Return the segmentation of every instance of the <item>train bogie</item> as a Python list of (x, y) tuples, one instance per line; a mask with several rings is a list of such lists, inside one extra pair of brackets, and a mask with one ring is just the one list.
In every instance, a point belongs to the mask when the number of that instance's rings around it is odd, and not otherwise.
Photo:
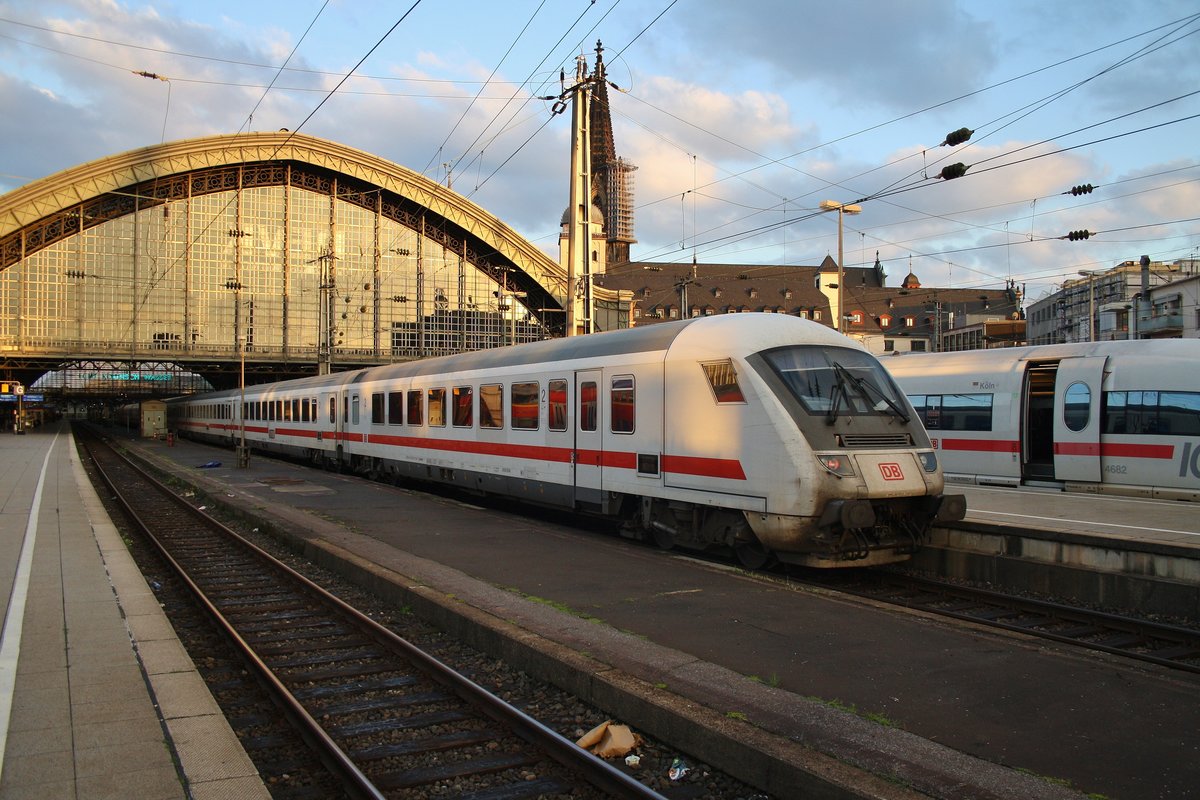
[(941, 472), (922, 427), (876, 360), (849, 340), (814, 323), (776, 315), (750, 314), (695, 320), (473, 353), (247, 388), (244, 405), (230, 392), (173, 400), (173, 418), (181, 432), (216, 439), (245, 436), (250, 446), (376, 477), (433, 481), (473, 491), (615, 518), (626, 535), (652, 540), (663, 546), (730, 550), (755, 567), (773, 558), (824, 567), (901, 560), (917, 546), (934, 519), (962, 517), (961, 497), (943, 497)]
[(1030, 485), (1058, 486), (1070, 491), (1190, 500), (1200, 500), (1200, 463), (1193, 468), (1190, 455), (1200, 446), (1200, 378), (1194, 367), (1200, 357), (1200, 343), (1193, 340), (1134, 340), (896, 356), (883, 362), (905, 391), (928, 430), (950, 482), (1009, 486)]

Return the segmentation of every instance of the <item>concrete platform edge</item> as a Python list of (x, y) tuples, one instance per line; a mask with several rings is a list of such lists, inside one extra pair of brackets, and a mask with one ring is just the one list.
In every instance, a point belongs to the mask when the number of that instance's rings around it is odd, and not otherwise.
[[(189, 656), (179, 647), (167, 666), (156, 666), (152, 657), (146, 657), (162, 640), (151, 641), (138, 635), (138, 630), (163, 629), (170, 631), (170, 639), (179, 645), (169, 622), (157, 602), (144, 602), (147, 595), (153, 600), (153, 593), (138, 569), (84, 470), (72, 435), (69, 439), (69, 458), (84, 509), (89, 521), (137, 659), (182, 783), (189, 797), (234, 796), (248, 800), (269, 800), (270, 795)], [(135, 619), (134, 607), (138, 618), (155, 614), (161, 619), (140, 627)], [(202, 736), (193, 735), (198, 725), (204, 731)], [(205, 710), (196, 713), (197, 704)]]

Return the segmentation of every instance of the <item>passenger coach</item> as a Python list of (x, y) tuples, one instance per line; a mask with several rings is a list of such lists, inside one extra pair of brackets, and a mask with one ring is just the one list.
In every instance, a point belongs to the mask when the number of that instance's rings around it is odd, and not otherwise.
[(1200, 497), (1200, 341), (1175, 339), (1101, 342), (894, 356), (882, 359), (915, 408), (930, 435), (950, 482), (1005, 485), (1055, 485), (1068, 490), (1193, 500)]
[(945, 497), (938, 461), (912, 409), (877, 360), (854, 342), (816, 323), (782, 315), (744, 314), (695, 319), (249, 387), (242, 406), (237, 389), (171, 400), (171, 427), (182, 434), (232, 445), (243, 433), (253, 450), (279, 453), (378, 478), (428, 481), (622, 520), (623, 533), (673, 547), (732, 549), (749, 566), (760, 566), (773, 558), (823, 567), (903, 560), (923, 539), (934, 518), (960, 519), (965, 507), (961, 496)]

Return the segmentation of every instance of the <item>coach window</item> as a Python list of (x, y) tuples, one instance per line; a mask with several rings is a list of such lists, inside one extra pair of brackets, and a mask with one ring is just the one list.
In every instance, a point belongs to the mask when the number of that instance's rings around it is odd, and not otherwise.
[(269, 421), (275, 421), (276, 417), (275, 410), (275, 401), (269, 401), (267, 405), (267, 412), (268, 410), (267, 419)]
[(407, 420), (409, 425), (421, 425), (423, 420), (423, 414), (422, 401), (423, 395), (420, 390), (412, 390), (407, 393)]
[(428, 419), (429, 426), (445, 426), (445, 394), (446, 390), (444, 388), (428, 389), (428, 399), (427, 403)]
[(387, 423), (390, 425), (399, 425), (403, 424), (403, 414), (404, 396), (403, 392), (387, 392)]
[(1200, 436), (1200, 393), (1190, 392), (1164, 392), (1159, 393), (1158, 413), (1154, 433), (1190, 436)]
[(1076, 432), (1081, 431), (1088, 426), (1090, 415), (1090, 388), (1084, 383), (1078, 382), (1070, 385), (1066, 390), (1064, 402), (1064, 422), (1069, 430)]
[(513, 383), (511, 390), (510, 415), (512, 429), (529, 430), (536, 430), (539, 426), (539, 384), (535, 382)]
[(745, 399), (738, 383), (738, 377), (731, 360), (703, 363), (701, 365), (717, 403), (744, 403)]
[(595, 382), (588, 381), (580, 384), (579, 401), (579, 430), (589, 432), (597, 430), (597, 393), (597, 386)]
[(371, 394), (371, 424), (385, 424), (385, 394), (381, 392), (377, 392)]
[(936, 430), (941, 428), (941, 407), (942, 399), (941, 395), (908, 395), (909, 400), (925, 428), (929, 430)]
[(328, 416), (329, 424), (336, 424), (336, 399), (330, 396), (328, 406)]
[(503, 386), (499, 384), (493, 385), (481, 385), (479, 393), (479, 405), (480, 427), (496, 429), (503, 427)]
[(356, 425), (360, 424), (360, 400), (359, 395), (356, 394), (352, 396), (351, 407), (351, 424)]
[(549, 430), (554, 431), (567, 431), (567, 380), (556, 379), (549, 382), (549, 422)]
[(1104, 432), (1112, 434), (1133, 434), (1200, 436), (1200, 393), (1192, 392), (1127, 391), (1106, 392), (1102, 421)]
[(472, 387), (454, 387), (452, 390), (453, 410), (452, 418), (454, 427), (473, 427), (473, 392)]
[(635, 404), (635, 388), (633, 376), (620, 376), (612, 378), (610, 401), (610, 428), (613, 433), (630, 433), (634, 432)]

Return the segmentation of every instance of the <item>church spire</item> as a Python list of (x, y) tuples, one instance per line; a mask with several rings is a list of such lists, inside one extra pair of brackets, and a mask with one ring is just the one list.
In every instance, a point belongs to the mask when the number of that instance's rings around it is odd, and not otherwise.
[(592, 157), (592, 188), (594, 203), (603, 211), (608, 265), (630, 261), (630, 245), (636, 241), (633, 234), (633, 172), (638, 168), (616, 155), (608, 91), (609, 83), (604, 65), (602, 43), (598, 40), (596, 44), (596, 56), (591, 105), (589, 111), (589, 139)]

